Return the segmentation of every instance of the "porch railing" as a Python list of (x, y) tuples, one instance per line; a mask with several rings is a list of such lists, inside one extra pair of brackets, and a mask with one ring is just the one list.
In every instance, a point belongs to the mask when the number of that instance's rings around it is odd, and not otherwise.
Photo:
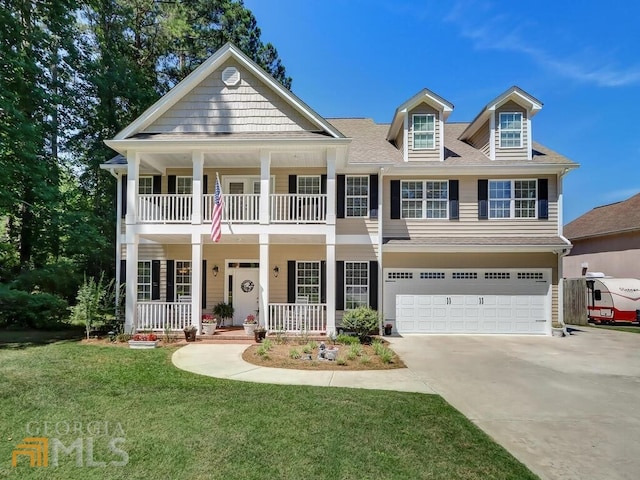
[(137, 210), (139, 223), (179, 223), (190, 222), (192, 217), (192, 195), (184, 194), (140, 194), (138, 197)]
[(270, 217), (272, 223), (324, 223), (326, 220), (326, 194), (307, 195), (301, 194), (271, 194)]
[(191, 324), (191, 316), (192, 308), (191, 303), (179, 302), (138, 302), (137, 307), (137, 319), (136, 330), (181, 330), (186, 326)]
[[(238, 223), (257, 223), (259, 220), (259, 214), (260, 194), (224, 194), (223, 199), (224, 207), (222, 220)], [(208, 194), (203, 196), (203, 220), (209, 223), (212, 219), (214, 200), (214, 195)]]
[(269, 319), (266, 328), (270, 331), (279, 331), (303, 333), (326, 332), (326, 304), (301, 304), (279, 303), (269, 303)]

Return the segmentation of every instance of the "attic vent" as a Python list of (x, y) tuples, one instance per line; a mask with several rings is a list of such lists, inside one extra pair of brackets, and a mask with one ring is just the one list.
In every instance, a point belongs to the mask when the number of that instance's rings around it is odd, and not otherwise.
[(228, 67), (223, 70), (222, 75), (222, 80), (226, 86), (234, 86), (238, 84), (240, 80), (240, 73), (238, 69), (234, 67)]

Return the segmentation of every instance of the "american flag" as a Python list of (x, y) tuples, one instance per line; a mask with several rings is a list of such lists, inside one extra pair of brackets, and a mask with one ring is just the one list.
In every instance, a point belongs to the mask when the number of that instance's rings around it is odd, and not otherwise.
[(216, 180), (214, 194), (214, 202), (212, 216), (211, 235), (211, 239), (215, 242), (219, 242), (221, 237), (221, 222), (223, 207), (224, 205), (222, 191), (218, 175), (216, 173)]

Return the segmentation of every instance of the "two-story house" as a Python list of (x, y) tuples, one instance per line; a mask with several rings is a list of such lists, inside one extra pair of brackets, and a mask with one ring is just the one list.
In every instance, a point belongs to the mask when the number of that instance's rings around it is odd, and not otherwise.
[[(126, 285), (126, 329), (181, 329), (186, 324), (200, 325), (201, 315), (222, 300), (234, 304), (233, 324), (240, 325), (249, 313), (258, 313), (259, 321), (270, 330), (327, 332), (335, 330), (344, 311), (365, 304), (379, 310), (398, 333), (550, 333), (552, 321), (560, 319), (562, 258), (571, 245), (562, 235), (562, 180), (576, 164), (532, 140), (532, 119), (542, 108), (541, 102), (515, 86), (488, 103), (471, 123), (446, 123), (454, 105), (425, 88), (397, 108), (390, 124), (378, 124), (369, 119), (325, 119), (263, 71), (231, 43), (226, 45), (106, 144), (120, 154), (102, 166), (117, 178), (118, 202), (117, 271)], [(212, 215), (218, 181), (222, 200), (221, 239), (211, 240)]]

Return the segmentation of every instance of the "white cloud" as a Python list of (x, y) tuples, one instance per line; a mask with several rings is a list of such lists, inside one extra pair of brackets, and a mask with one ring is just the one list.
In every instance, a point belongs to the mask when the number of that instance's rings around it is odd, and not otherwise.
[[(529, 36), (520, 32), (529, 26), (526, 20), (503, 14), (493, 14), (491, 3), (464, 0), (456, 3), (444, 20), (459, 26), (461, 35), (471, 40), (475, 48), (483, 50), (493, 50), (510, 51), (526, 55), (543, 68), (553, 71), (564, 77), (604, 87), (613, 87), (640, 84), (640, 67), (620, 68), (608, 61), (604, 61), (605, 54), (591, 51), (583, 51), (572, 57), (563, 57), (525, 40)], [(521, 26), (513, 28), (513, 24)]]

